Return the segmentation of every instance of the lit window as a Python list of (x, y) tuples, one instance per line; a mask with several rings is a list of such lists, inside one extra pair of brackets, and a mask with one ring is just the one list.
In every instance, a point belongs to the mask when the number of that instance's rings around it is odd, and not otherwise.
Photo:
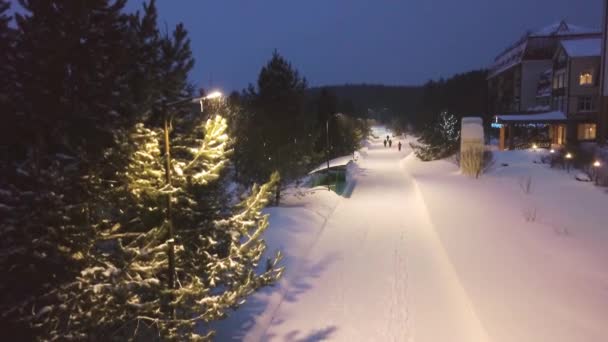
[(595, 109), (593, 98), (588, 96), (578, 97), (578, 111), (581, 112), (587, 112), (594, 111)]
[(579, 77), (579, 84), (582, 85), (592, 85), (593, 83), (593, 76), (591, 72), (586, 71), (586, 72), (581, 73)]
[(553, 88), (556, 89), (561, 89), (565, 87), (566, 85), (565, 74), (563, 73), (558, 73), (560, 74), (556, 74), (553, 79)]
[(585, 123), (587, 124), (578, 124), (577, 131), (577, 136), (578, 140), (592, 140), (596, 139), (596, 124), (591, 124)]

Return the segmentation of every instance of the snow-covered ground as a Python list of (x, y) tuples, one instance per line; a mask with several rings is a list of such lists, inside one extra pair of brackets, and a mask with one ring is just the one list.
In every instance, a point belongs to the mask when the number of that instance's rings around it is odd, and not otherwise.
[[(573, 180), (576, 172), (569, 173), (532, 162), (539, 159), (540, 152), (526, 151), (496, 152), (496, 168), (478, 180), (461, 176), (455, 164), (446, 160), (427, 163), (420, 162), (411, 156), (403, 160), (402, 167), (413, 176), (438, 235), (481, 322), (491, 341), (608, 341), (608, 210), (608, 196), (603, 189)], [(531, 191), (525, 190), (529, 178)]]
[[(591, 184), (576, 182), (573, 175), (531, 162), (537, 156), (530, 152), (499, 152), (495, 170), (476, 181), (460, 175), (455, 165), (448, 161), (424, 163), (414, 158), (405, 139), (403, 151), (385, 148), (380, 138), (371, 140), (355, 165), (349, 168), (349, 180), (354, 189), (347, 199), (321, 188), (287, 194), (281, 207), (267, 209), (271, 216), (271, 226), (266, 237), (270, 253), (279, 248), (285, 253), (286, 274), (278, 285), (255, 294), (246, 304), (218, 325), (218, 341), (468, 341), (606, 341), (608, 309), (608, 230), (607, 213), (608, 195)], [(382, 138), (388, 134), (383, 128), (375, 128), (374, 135)], [(527, 179), (531, 179), (531, 192), (524, 192)]]

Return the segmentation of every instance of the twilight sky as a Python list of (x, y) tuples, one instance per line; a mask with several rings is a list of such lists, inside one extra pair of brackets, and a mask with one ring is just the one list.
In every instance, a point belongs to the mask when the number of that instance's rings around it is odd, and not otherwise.
[[(190, 34), (196, 65), (191, 77), (193, 82), (207, 88), (213, 79), (213, 86), (227, 91), (240, 89), (255, 81), (261, 67), (270, 57), (275, 48), (296, 66), (312, 85), (351, 83), (420, 84), (431, 78), (446, 77), (456, 73), (487, 66), (500, 51), (523, 35), (527, 29), (537, 29), (564, 19), (573, 24), (597, 28), (601, 26), (602, 0), (335, 0), (170, 0), (157, 0), (160, 20), (171, 26), (180, 21), (184, 23)], [(129, 0), (129, 9), (139, 9), (143, 0)]]

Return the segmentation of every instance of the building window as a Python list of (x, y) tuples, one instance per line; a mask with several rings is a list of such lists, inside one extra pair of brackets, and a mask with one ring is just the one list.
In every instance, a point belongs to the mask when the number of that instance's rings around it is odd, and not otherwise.
[(558, 89), (558, 75), (555, 75), (553, 79), (553, 89)]
[(596, 139), (596, 124), (578, 124), (577, 131), (577, 136), (578, 140), (592, 140)]
[(578, 97), (578, 106), (577, 108), (579, 112), (590, 112), (595, 110), (593, 98), (589, 96)]
[(557, 96), (552, 98), (552, 109), (558, 111), (563, 111), (564, 109), (564, 97), (562, 96)]
[(583, 72), (582, 72), (579, 77), (579, 85), (584, 86), (589, 86), (593, 84), (593, 76), (591, 72), (587, 71)]
[(556, 74), (553, 79), (553, 88), (556, 89), (560, 89), (565, 87), (565, 73), (558, 73), (560, 74)]

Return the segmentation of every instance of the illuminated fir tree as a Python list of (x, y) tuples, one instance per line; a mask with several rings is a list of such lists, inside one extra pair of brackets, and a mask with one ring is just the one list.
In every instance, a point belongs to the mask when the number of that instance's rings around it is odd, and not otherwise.
[[(223, 318), (228, 310), (242, 304), (250, 294), (260, 287), (273, 282), (281, 275), (283, 269), (277, 266), (280, 254), (260, 265), (265, 246), (261, 236), (268, 226), (268, 217), (260, 212), (269, 201), (278, 182), (278, 174), (273, 174), (269, 182), (260, 186), (254, 186), (249, 197), (229, 216), (210, 223), (203, 221), (186, 226), (177, 225), (181, 217), (197, 215), (198, 202), (197, 191), (218, 179), (223, 168), (227, 165), (230, 148), (226, 120), (218, 116), (204, 123), (204, 136), (174, 139), (188, 144), (177, 144), (170, 150), (176, 153), (170, 160), (171, 182), (167, 182), (163, 133), (138, 124), (130, 134), (130, 141), (135, 147), (125, 177), (128, 182), (126, 187), (118, 187), (119, 191), (127, 190), (136, 208), (124, 208), (119, 211), (140, 212), (140, 217), (125, 223), (106, 222), (99, 225), (97, 242), (90, 252), (88, 267), (84, 268), (74, 282), (59, 290), (57, 303), (37, 309), (32, 321), (43, 327), (50, 338), (61, 339), (83, 339), (92, 334), (119, 339), (131, 337), (150, 339), (156, 336), (168, 340), (205, 340), (211, 338), (213, 332), (202, 327), (195, 329), (197, 324)], [(169, 266), (171, 250), (175, 256), (173, 269)], [(167, 205), (171, 205), (171, 216), (167, 215)], [(173, 239), (168, 233), (173, 230)]]

